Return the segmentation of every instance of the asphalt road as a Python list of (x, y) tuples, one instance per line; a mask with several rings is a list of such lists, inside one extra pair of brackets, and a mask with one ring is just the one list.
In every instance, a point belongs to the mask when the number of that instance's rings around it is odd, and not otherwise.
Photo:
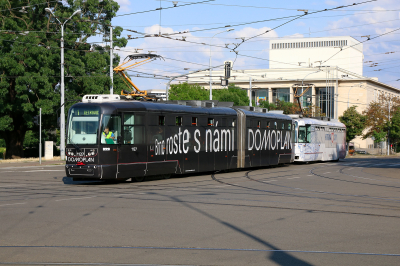
[(34, 166), (10, 165), (0, 167), (0, 264), (27, 265), (400, 265), (400, 158), (392, 158), (354, 158), (335, 163), (320, 163), (282, 166), (225, 173), (214, 173), (165, 180), (157, 179), (139, 183), (106, 184), (102, 183), (77, 183), (65, 177), (63, 165)]

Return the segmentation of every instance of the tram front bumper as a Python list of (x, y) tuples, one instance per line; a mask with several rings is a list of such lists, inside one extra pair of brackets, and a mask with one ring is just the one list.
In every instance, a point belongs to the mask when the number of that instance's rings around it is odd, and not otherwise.
[(79, 178), (87, 178), (100, 179), (101, 177), (101, 168), (96, 165), (82, 165), (70, 164), (66, 164), (65, 166), (66, 174), (68, 177)]

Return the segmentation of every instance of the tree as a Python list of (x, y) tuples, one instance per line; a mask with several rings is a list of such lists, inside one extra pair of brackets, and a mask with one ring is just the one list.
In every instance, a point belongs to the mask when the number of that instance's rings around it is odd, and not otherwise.
[[(33, 117), (39, 113), (38, 109), (42, 107), (43, 121), (43, 126), (48, 128), (55, 127), (57, 119), (56, 114), (60, 107), (60, 43), (61, 33), (59, 24), (50, 13), (45, 12), (44, 8), (50, 8), (62, 23), (78, 9), (82, 10), (82, 16), (76, 15), (65, 24), (64, 32), (65, 62), (65, 90), (66, 110), (77, 100), (85, 94), (98, 94), (108, 92), (111, 80), (108, 75), (109, 67), (109, 48), (87, 43), (89, 38), (99, 32), (108, 32), (111, 19), (116, 13), (119, 8), (118, 4), (111, 0), (76, 1), (68, 0), (68, 3), (54, 1), (44, 2), (40, 0), (25, 1), (12, 0), (10, 1), (0, 1), (1, 14), (0, 63), (0, 137), (6, 141), (6, 158), (18, 158), (23, 157), (23, 143), (27, 130), (33, 127)], [(119, 37), (123, 28), (115, 27), (113, 33), (114, 46), (124, 47), (128, 41)], [(114, 56), (114, 65), (118, 64), (120, 57)], [(117, 91), (120, 84), (117, 80), (115, 86)], [(22, 6), (26, 6), (24, 12), (19, 12)]]
[(342, 122), (346, 127), (346, 142), (348, 143), (352, 140), (357, 136), (361, 136), (364, 129), (365, 129), (366, 117), (358, 112), (357, 113), (356, 107), (358, 106), (351, 106), (351, 107), (344, 111), (343, 115), (339, 117), (340, 122)]
[(325, 117), (326, 115), (327, 114), (323, 113), (320, 107), (315, 105), (311, 105), (307, 107), (303, 107), (303, 116), (306, 117)]
[(177, 84), (172, 84), (170, 89), (168, 93), (169, 97), (169, 100), (208, 100), (209, 98), (209, 92), (199, 85), (197, 84), (188, 84), (186, 81), (185, 83)]
[(277, 106), (273, 103), (269, 103), (271, 102), (267, 101), (261, 100), (263, 101), (259, 101), (259, 107), (268, 109), (269, 110), (276, 110), (277, 108)]
[(400, 143), (400, 108), (397, 108), (393, 114), (390, 125), (390, 139), (393, 145), (394, 144), (399, 145)]
[[(209, 100), (209, 91), (197, 84), (181, 83), (183, 84), (175, 84), (171, 85), (171, 89), (169, 91), (169, 100)], [(220, 89), (212, 91), (213, 99), (224, 102), (234, 102), (234, 106), (241, 106), (248, 105), (249, 101), (246, 91), (243, 90), (237, 87), (233, 84), (230, 84), (227, 89)]]
[(236, 106), (245, 106), (249, 105), (249, 99), (246, 91), (241, 89), (242, 88), (237, 87), (233, 84), (229, 84), (228, 89), (213, 90), (213, 99), (218, 100), (222, 102), (233, 102), (235, 107)]
[[(385, 95), (387, 94), (381, 94), (376, 101), (371, 102), (363, 113), (366, 117), (366, 124), (367, 132), (363, 136), (364, 139), (370, 137), (375, 137), (375, 141), (379, 142), (377, 138), (380, 138), (381, 135), (387, 137), (387, 133), (389, 132), (389, 128), (392, 124), (393, 115), (396, 111), (400, 109), (400, 99), (396, 97)], [(381, 137), (382, 141), (386, 138), (382, 138)], [(388, 138), (391, 138), (390, 134)]]

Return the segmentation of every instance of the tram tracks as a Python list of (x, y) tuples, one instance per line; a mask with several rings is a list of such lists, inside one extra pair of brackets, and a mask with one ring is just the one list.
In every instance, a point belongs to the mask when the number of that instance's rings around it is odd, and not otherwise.
[[(277, 196), (287, 196), (305, 199), (324, 200), (329, 202), (325, 206), (329, 207), (366, 209), (370, 210), (385, 211), (399, 211), (400, 207), (396, 206), (388, 206), (374, 201), (376, 200), (388, 202), (400, 202), (400, 200), (386, 197), (375, 197), (367, 195), (348, 194), (331, 192), (301, 188), (268, 182), (252, 178), (250, 174), (251, 173), (258, 170), (250, 170), (245, 173), (244, 177), (248, 180), (272, 187), (277, 187), (292, 190), (290, 191), (280, 191), (269, 189), (255, 188), (243, 185), (234, 184), (218, 178), (213, 173), (211, 176), (213, 180), (222, 184), (233, 186), (244, 189), (249, 190), (267, 193)], [(319, 208), (297, 208), (278, 207), (284, 209), (292, 209), (320, 212), (344, 213), (348, 214), (371, 215), (388, 217), (388, 215), (377, 214), (361, 212), (327, 210)], [(332, 204), (329, 201), (341, 202), (350, 204), (352, 205)], [(316, 176), (323, 177), (323, 176), (314, 174), (313, 170), (319, 169), (321, 167), (317, 167), (310, 170), (310, 173)], [(300, 195), (300, 193), (313, 193), (321, 196)], [(341, 197), (347, 197), (345, 198), (337, 198), (323, 197), (327, 195)], [(389, 217), (393, 217), (400, 218), (399, 216), (393, 215), (389, 215)], [(369, 201), (359, 201), (366, 198)], [(279, 176), (274, 176), (274, 178), (279, 178)], [(317, 204), (324, 204), (320, 202)]]

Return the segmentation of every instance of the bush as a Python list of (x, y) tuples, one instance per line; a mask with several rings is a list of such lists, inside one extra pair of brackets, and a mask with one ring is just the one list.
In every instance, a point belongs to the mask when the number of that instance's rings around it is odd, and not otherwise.
[(5, 154), (6, 148), (0, 148), (0, 159), (4, 159), (5, 158)]

